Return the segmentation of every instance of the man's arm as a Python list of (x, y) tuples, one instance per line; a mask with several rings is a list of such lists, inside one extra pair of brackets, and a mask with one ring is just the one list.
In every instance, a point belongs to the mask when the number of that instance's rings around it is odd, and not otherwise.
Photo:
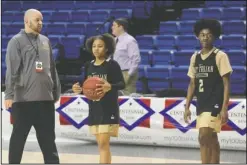
[(17, 79), (20, 78), (21, 57), (21, 52), (20, 50), (18, 41), (16, 39), (12, 38), (9, 42), (7, 47), (6, 58), (6, 68), (7, 66), (6, 72), (5, 87), (6, 85), (5, 96), (5, 100), (13, 100), (14, 96), (14, 86)]
[(129, 76), (133, 75), (134, 73), (138, 68), (138, 66), (141, 60), (139, 48), (136, 40), (132, 40), (129, 44), (128, 42), (128, 55), (131, 60), (130, 69), (128, 72)]

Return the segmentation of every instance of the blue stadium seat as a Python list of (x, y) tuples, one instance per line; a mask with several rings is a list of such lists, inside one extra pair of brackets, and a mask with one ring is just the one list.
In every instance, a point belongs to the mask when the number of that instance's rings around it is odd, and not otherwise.
[(1, 26), (2, 34), (3, 35), (7, 36), (8, 34), (7, 29), (13, 24), (10, 22), (2, 22), (2, 28)]
[(48, 37), (53, 48), (54, 47), (58, 44), (61, 43), (60, 39), (60, 35), (48, 35)]
[(231, 81), (231, 93), (234, 94), (241, 95), (245, 95), (246, 93), (245, 94), (246, 86), (246, 71), (243, 66), (232, 66), (233, 70), (233, 74), (232, 72), (230, 83)]
[(200, 19), (200, 15), (201, 9), (193, 8), (189, 9), (183, 9), (181, 17), (181, 20), (196, 20)]
[(190, 79), (187, 75), (188, 70), (188, 66), (180, 66), (178, 67), (172, 67), (171, 72), (171, 78), (172, 84), (172, 88), (179, 89), (187, 90), (189, 83)]
[(104, 23), (102, 22), (90, 22), (92, 23), (88, 23), (86, 26), (86, 33), (85, 33), (87, 37), (93, 36), (108, 32), (109, 28), (109, 23), (107, 23), (102, 27), (101, 27), (97, 33), (96, 29)]
[(55, 49), (52, 49), (52, 52), (53, 58), (56, 62), (57, 61), (59, 56), (59, 50), (57, 48), (53, 48)]
[(43, 21), (43, 25), (44, 23), (48, 23), (52, 20), (51, 19), (52, 12), (48, 11), (42, 11)]
[(110, 16), (114, 16), (116, 18), (131, 18), (132, 16), (132, 10), (130, 9), (117, 9), (115, 10), (116, 9), (110, 11)]
[(224, 6), (224, 2), (222, 1), (205, 1), (205, 6), (208, 7), (223, 7)]
[(146, 19), (149, 18), (149, 15), (151, 11), (152, 6), (152, 2), (147, 1), (143, 2), (145, 1), (133, 1), (133, 7), (132, 5), (133, 13), (133, 17), (142, 19)]
[(133, 1), (113, 1), (113, 8), (116, 9), (132, 9), (133, 3)]
[(94, 22), (98, 22), (107, 20), (109, 17), (109, 11), (107, 10), (90, 10), (89, 15), (89, 21)]
[(242, 8), (238, 8), (234, 7), (235, 8), (223, 8), (222, 19), (223, 20), (241, 20), (243, 19), (245, 14)]
[(85, 10), (92, 9), (94, 5), (94, 2), (92, 1), (75, 1), (75, 9), (78, 10)]
[(39, 10), (40, 2), (38, 1), (22, 1), (22, 10), (25, 11), (32, 8), (37, 9)]
[(63, 23), (54, 23), (52, 24), (47, 24), (47, 29), (46, 31), (48, 35), (65, 35), (66, 33), (66, 25)]
[(54, 11), (56, 12), (52, 12), (51, 18), (50, 21), (53, 22), (66, 22), (70, 21), (70, 13), (66, 11), (58, 11), (60, 12)]
[(79, 58), (80, 54), (80, 47), (84, 45), (85, 36), (79, 35), (70, 35), (72, 36), (62, 37), (61, 38), (61, 42), (64, 46), (65, 52), (65, 58), (68, 59), (75, 59)]
[(238, 0), (240, 1), (234, 0), (235, 1), (225, 0), (224, 3), (225, 6), (228, 7), (246, 7), (246, 1)]
[(179, 28), (179, 23), (175, 21), (169, 21), (165, 22), (160, 22), (160, 26), (158, 27), (160, 27), (159, 32), (159, 34), (166, 35), (177, 35), (178, 33), (178, 28), (179, 30), (178, 26)]
[(244, 12), (243, 20), (246, 20), (246, 8), (247, 7), (243, 8), (243, 14)]
[(41, 12), (46, 11), (54, 11), (56, 8), (56, 4), (52, 2), (54, 1), (40, 1), (40, 2), (37, 7), (39, 8), (39, 10), (43, 11)]
[(87, 10), (80, 10), (76, 11), (71, 11), (71, 21), (74, 22), (85, 22), (89, 21), (89, 14)]
[(234, 49), (238, 49), (240, 50), (245, 48), (246, 47), (245, 43), (245, 39), (244, 36), (240, 35), (223, 35), (222, 38), (222, 49), (229, 50)]
[(87, 22), (77, 22), (75, 23), (71, 23), (67, 24), (67, 31), (68, 35), (84, 35), (86, 32), (86, 28)]
[(2, 22), (14, 22), (12, 20), (14, 16), (14, 12), (12, 11), (6, 11), (2, 13), (2, 17), (1, 18)]
[(153, 54), (153, 61), (154, 65), (166, 65), (170, 64), (172, 57), (171, 59), (173, 52), (174, 51), (164, 50), (158, 50), (156, 51), (157, 50), (153, 51), (152, 56)]
[(6, 51), (6, 49), (2, 48), (1, 51), (1, 64), (5, 63)]
[(170, 76), (170, 72), (168, 66), (162, 66), (158, 65), (160, 66), (151, 67), (147, 67), (147, 72), (148, 84), (149, 88), (153, 91), (156, 91), (164, 89), (170, 88), (169, 80)]
[(226, 21), (222, 22), (222, 24), (223, 34), (227, 34), (225, 35), (232, 34), (246, 34), (246, 22), (244, 21)]
[(54, 9), (59, 11), (63, 10), (66, 11), (70, 11), (75, 9), (75, 6), (74, 1), (53, 1), (55, 9), (54, 7)]
[(169, 50), (173, 50), (177, 49), (175, 47), (176, 42), (175, 41), (175, 36), (173, 35), (158, 35), (158, 37), (157, 35), (155, 39), (154, 37), (155, 41), (155, 46), (158, 47), (156, 48), (160, 50), (164, 49)]
[(219, 38), (215, 40), (214, 45), (216, 47), (220, 49), (222, 46), (222, 40), (220, 36)]
[(20, 1), (2, 1), (3, 5), (2, 3), (2, 10), (5, 11), (21, 11), (22, 7), (22, 5)]
[(201, 12), (201, 18), (207, 18), (220, 20), (222, 16), (222, 12), (221, 9), (217, 8), (203, 8)]
[(152, 63), (152, 50), (146, 50), (140, 49), (141, 63), (140, 65), (150, 65), (148, 64)]
[(154, 45), (153, 39), (154, 40), (152, 35), (143, 35), (141, 36), (136, 36), (136, 38), (138, 45), (140, 49), (153, 49)]
[(228, 56), (230, 61), (231, 65), (239, 66), (243, 66), (246, 62), (246, 51), (242, 50), (229, 50), (225, 52)]
[(8, 41), (9, 43), (10, 38), (6, 37), (2, 37), (1, 44), (1, 49), (7, 49)]
[(178, 36), (176, 40), (176, 45), (178, 50), (191, 49), (189, 50), (194, 49), (199, 49), (200, 47), (199, 41), (197, 39), (194, 35), (180, 35), (182, 36)]
[(185, 65), (189, 66), (190, 65), (190, 61), (191, 57), (195, 52), (195, 50), (182, 50), (180, 51), (175, 51), (173, 55), (173, 60), (176, 66), (179, 65), (179, 66), (181, 65)]
[(113, 9), (113, 1), (94, 1), (92, 7), (90, 8), (94, 9), (98, 9), (96, 10), (101, 9), (99, 10), (106, 9)]
[(138, 78), (139, 78), (136, 84), (137, 91), (138, 93), (142, 93), (144, 89), (143, 83), (142, 79), (146, 77), (146, 72), (145, 74), (146, 67), (145, 66), (143, 67), (138, 67)]
[(11, 26), (7, 27), (6, 32), (7, 30), (7, 35), (9, 36), (10, 35), (14, 35), (20, 32), (21, 29), (24, 29), (24, 22), (18, 22), (11, 24)]
[(14, 15), (11, 20), (11, 21), (15, 22), (19, 22), (23, 24), (24, 24), (24, 15), (25, 13), (24, 12), (17, 11), (13, 13), (15, 14)]
[(180, 35), (189, 35), (187, 34), (193, 35), (194, 34), (193, 29), (194, 25), (196, 21), (180, 21), (179, 27), (181, 27), (179, 29)]

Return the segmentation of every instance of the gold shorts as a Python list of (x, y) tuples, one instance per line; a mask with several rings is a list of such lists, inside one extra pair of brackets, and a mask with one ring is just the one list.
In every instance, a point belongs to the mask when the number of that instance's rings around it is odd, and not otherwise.
[(118, 135), (119, 128), (119, 124), (108, 124), (104, 125), (95, 125), (89, 126), (89, 129), (90, 133), (94, 135), (102, 133), (108, 133), (111, 135), (109, 136), (117, 137)]
[(201, 113), (198, 117), (197, 115), (196, 128), (198, 129), (204, 127), (208, 127), (214, 129), (214, 133), (215, 132), (219, 133), (221, 130), (222, 124), (221, 126), (221, 121), (219, 117), (219, 115), (216, 117), (211, 116), (211, 112), (205, 112)]

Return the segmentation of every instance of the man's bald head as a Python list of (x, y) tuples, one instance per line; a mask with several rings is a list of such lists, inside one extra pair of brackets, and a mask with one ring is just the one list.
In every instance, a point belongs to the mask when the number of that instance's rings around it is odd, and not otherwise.
[(38, 15), (42, 16), (41, 12), (35, 9), (30, 9), (26, 11), (24, 17), (24, 21), (27, 22), (28, 22), (29, 19), (36, 15)]
[(42, 28), (42, 25), (43, 17), (40, 11), (39, 11), (35, 9), (30, 9), (26, 11), (24, 16), (25, 30), (36, 33), (40, 33)]

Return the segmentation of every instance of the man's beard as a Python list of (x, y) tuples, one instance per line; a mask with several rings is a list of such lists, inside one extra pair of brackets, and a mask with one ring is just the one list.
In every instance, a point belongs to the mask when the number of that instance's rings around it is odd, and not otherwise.
[(29, 27), (29, 28), (36, 32), (36, 33), (40, 33), (41, 32), (41, 28), (39, 31), (38, 25), (36, 28), (32, 23), (31, 21)]

